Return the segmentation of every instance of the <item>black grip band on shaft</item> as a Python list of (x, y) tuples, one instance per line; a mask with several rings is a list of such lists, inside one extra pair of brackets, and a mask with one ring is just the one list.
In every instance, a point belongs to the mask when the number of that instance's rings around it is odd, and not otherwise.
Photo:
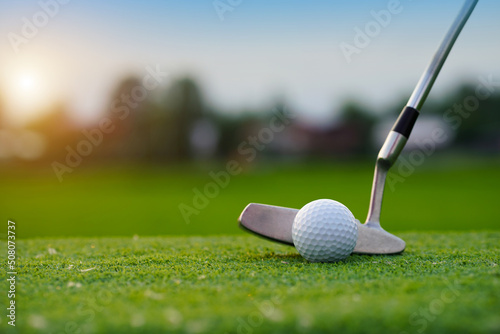
[(419, 111), (411, 107), (406, 106), (401, 113), (394, 126), (391, 130), (401, 134), (407, 138), (409, 138), (410, 134), (419, 115)]

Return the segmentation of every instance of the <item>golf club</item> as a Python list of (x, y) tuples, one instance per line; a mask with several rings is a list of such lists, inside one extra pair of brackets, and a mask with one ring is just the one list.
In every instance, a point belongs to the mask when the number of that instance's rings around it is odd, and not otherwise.
[[(467, 0), (439, 47), (432, 60), (424, 72), (405, 107), (389, 133), (377, 157), (373, 182), (368, 216), (364, 225), (357, 221), (358, 227), (358, 240), (353, 253), (364, 254), (395, 254), (403, 252), (406, 246), (405, 242), (401, 239), (384, 230), (381, 226), (380, 221), (381, 210), (387, 173), (396, 161), (408, 139), (422, 107), (448, 55), (460, 33), (474, 9), (479, 0)], [(243, 229), (276, 242), (293, 245), (292, 234), (292, 226), (296, 215), (299, 210), (295, 209), (268, 205), (251, 203), (243, 211), (239, 218), (239, 224)]]

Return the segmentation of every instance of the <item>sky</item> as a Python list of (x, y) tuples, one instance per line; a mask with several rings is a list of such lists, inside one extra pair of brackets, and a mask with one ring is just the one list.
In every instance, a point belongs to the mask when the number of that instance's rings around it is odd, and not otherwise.
[[(408, 97), (463, 3), (456, 0), (361, 0), (357, 1), (291, 0), (254, 0), (130, 1), (66, 0), (14, 1), (0, 0), (0, 95), (7, 108), (5, 120), (12, 124), (20, 124), (40, 116), (43, 108), (61, 100), (66, 103), (75, 119), (84, 122), (95, 120), (110, 102), (109, 97), (119, 81), (129, 74), (144, 76), (148, 67), (157, 67), (169, 74), (164, 84), (179, 77), (191, 76), (199, 82), (208, 103), (226, 113), (237, 113), (244, 109), (260, 109), (268, 107), (277, 98), (282, 98), (304, 117), (319, 122), (332, 116), (332, 112), (348, 99), (355, 99), (378, 112), (404, 97)], [(452, 90), (463, 80), (476, 81), (478, 77), (492, 75), (500, 79), (500, 23), (498, 19), (500, 4), (499, 0), (481, 0), (457, 42), (435, 85), (430, 99)], [(377, 26), (367, 43), (347, 59), (340, 45), (354, 45), (356, 31)], [(372, 13), (388, 12), (394, 2), (400, 3), (381, 26)], [(35, 31), (25, 27), (34, 24)]]

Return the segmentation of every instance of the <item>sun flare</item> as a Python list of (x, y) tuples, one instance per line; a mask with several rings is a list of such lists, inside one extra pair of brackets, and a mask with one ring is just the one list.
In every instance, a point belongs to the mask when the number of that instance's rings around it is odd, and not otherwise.
[(39, 83), (38, 78), (34, 75), (30, 73), (23, 73), (18, 78), (17, 87), (20, 92), (29, 93), (33, 93)]
[(40, 103), (44, 101), (44, 88), (40, 78), (40, 75), (35, 72), (22, 72), (13, 77), (12, 89), (10, 98), (12, 98), (20, 112), (36, 112), (37, 107), (41, 107)]
[(29, 69), (23, 69), (18, 71), (14, 71), (6, 78), (5, 85), (5, 97), (4, 97), (9, 118), (16, 123), (26, 123), (34, 120), (46, 113), (51, 103), (54, 103), (54, 91), (51, 84), (48, 79), (48, 76), (43, 76), (40, 71)]

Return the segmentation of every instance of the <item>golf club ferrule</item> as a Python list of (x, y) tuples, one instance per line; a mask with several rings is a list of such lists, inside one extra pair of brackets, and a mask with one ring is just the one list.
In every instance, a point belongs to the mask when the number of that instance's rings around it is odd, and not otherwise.
[(419, 115), (419, 111), (412, 107), (406, 106), (401, 113), (399, 117), (393, 126), (392, 131), (396, 132), (401, 134), (408, 139), (416, 121)]

